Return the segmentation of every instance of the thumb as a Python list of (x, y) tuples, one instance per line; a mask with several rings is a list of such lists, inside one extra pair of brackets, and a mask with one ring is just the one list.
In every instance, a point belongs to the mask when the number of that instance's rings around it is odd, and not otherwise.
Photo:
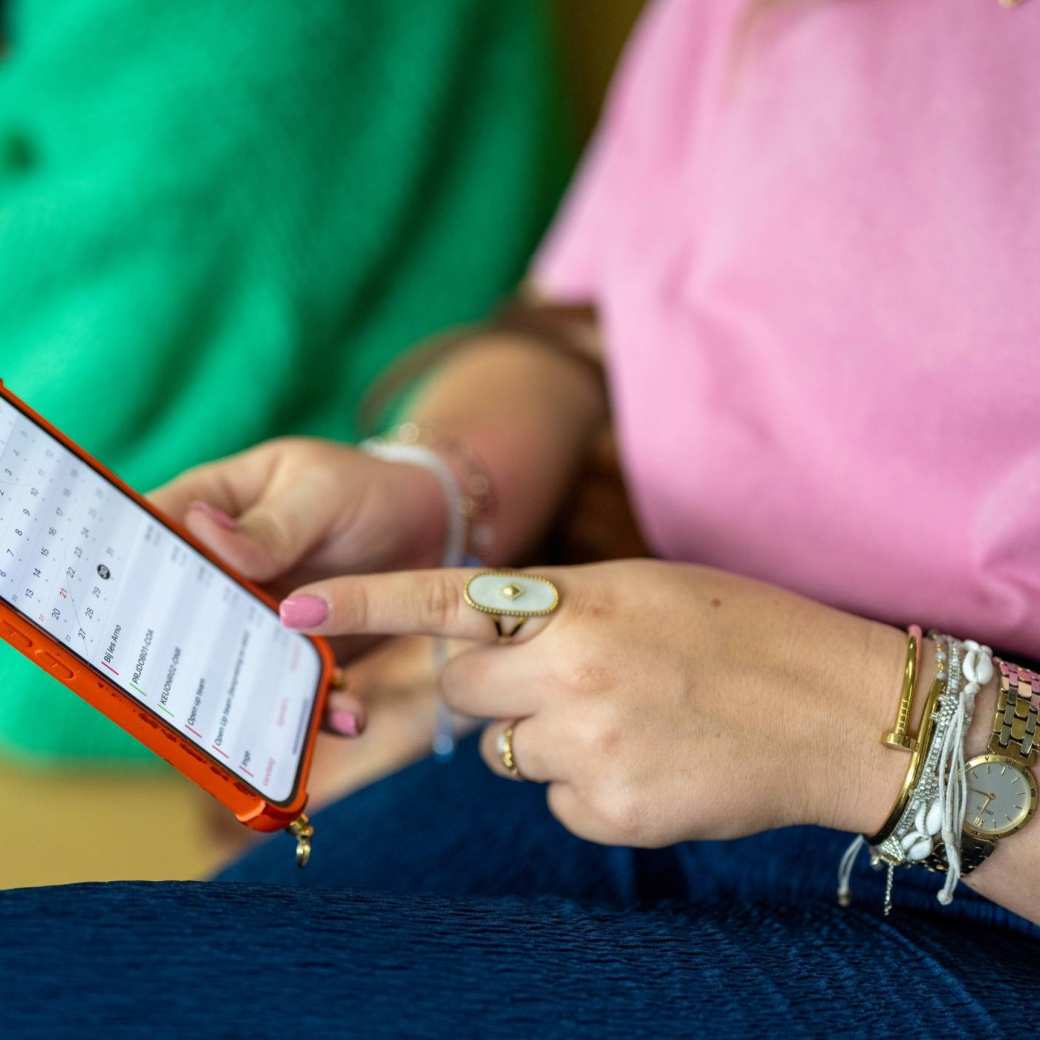
[(293, 568), (327, 536), (337, 518), (337, 497), (329, 486), (329, 477), (318, 468), (294, 472), (291, 477), (279, 480), (276, 475), (263, 491), (261, 497), (236, 517), (203, 501), (192, 502), (184, 522), (189, 530), (207, 546), (249, 579), (261, 583), (272, 581)]
[(332, 734), (348, 738), (361, 736), (367, 724), (367, 713), (365, 704), (358, 695), (347, 690), (333, 690), (328, 699), (323, 720), (323, 729)]

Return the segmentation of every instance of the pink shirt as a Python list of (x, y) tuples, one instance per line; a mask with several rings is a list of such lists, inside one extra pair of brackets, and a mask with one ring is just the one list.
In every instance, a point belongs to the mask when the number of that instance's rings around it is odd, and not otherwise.
[(990, 0), (825, 0), (766, 13), (739, 52), (734, 42), (745, 0), (659, 0), (644, 19), (626, 57), (595, 143), (535, 266), (536, 281), (558, 298), (596, 301), (602, 315), (622, 452), (634, 501), (650, 542), (661, 555), (749, 574), (857, 613), (898, 623), (914, 621), (1040, 658), (1040, 0), (1009, 10)]

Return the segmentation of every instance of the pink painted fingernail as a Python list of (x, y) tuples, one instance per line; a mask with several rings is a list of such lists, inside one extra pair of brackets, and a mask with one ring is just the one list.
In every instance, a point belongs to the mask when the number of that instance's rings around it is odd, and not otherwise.
[(287, 598), (281, 602), (279, 612), (282, 623), (288, 628), (299, 629), (309, 629), (320, 625), (328, 618), (329, 608), (327, 602), (318, 596), (304, 594)]
[(359, 717), (353, 712), (345, 710), (334, 710), (329, 717), (329, 727), (342, 736), (355, 737), (359, 735), (362, 729)]
[(222, 510), (205, 501), (197, 500), (191, 503), (189, 508), (200, 511), (208, 517), (216, 524), (222, 528), (228, 530), (235, 530), (238, 526), (237, 520)]

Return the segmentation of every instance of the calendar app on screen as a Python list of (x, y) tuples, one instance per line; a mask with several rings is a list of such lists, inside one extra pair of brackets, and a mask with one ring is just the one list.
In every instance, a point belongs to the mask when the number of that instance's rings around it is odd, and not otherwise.
[(305, 637), (284, 629), (273, 611), (11, 404), (0, 398), (0, 597), (274, 803), (291, 797), (322, 671), (318, 651)]

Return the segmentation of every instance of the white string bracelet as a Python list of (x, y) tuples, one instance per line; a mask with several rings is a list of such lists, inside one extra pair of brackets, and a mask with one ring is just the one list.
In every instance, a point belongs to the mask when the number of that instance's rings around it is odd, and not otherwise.
[[(360, 443), (357, 448), (370, 456), (387, 462), (419, 466), (433, 474), (441, 487), (447, 511), (447, 532), (442, 557), (442, 567), (461, 567), (467, 562), (466, 551), (469, 521), (464, 505), (464, 497), (458, 481), (451, 467), (432, 449), (418, 443), (403, 443), (372, 438)], [(435, 756), (446, 758), (453, 754), (456, 742), (456, 714), (439, 698), (432, 747)], [(440, 674), (448, 660), (447, 641), (442, 637), (435, 637), (432, 644), (435, 672)]]
[(981, 687), (993, 677), (992, 653), (991, 649), (972, 640), (966, 640), (962, 645), (964, 656), (960, 666), (961, 682), (953, 718), (946, 732), (940, 756), (938, 804), (942, 815), (941, 833), (947, 861), (946, 881), (938, 896), (939, 902), (946, 906), (952, 901), (954, 891), (961, 875), (961, 839), (967, 808), (967, 783), (964, 752), (965, 740), (973, 719), (976, 697)]

